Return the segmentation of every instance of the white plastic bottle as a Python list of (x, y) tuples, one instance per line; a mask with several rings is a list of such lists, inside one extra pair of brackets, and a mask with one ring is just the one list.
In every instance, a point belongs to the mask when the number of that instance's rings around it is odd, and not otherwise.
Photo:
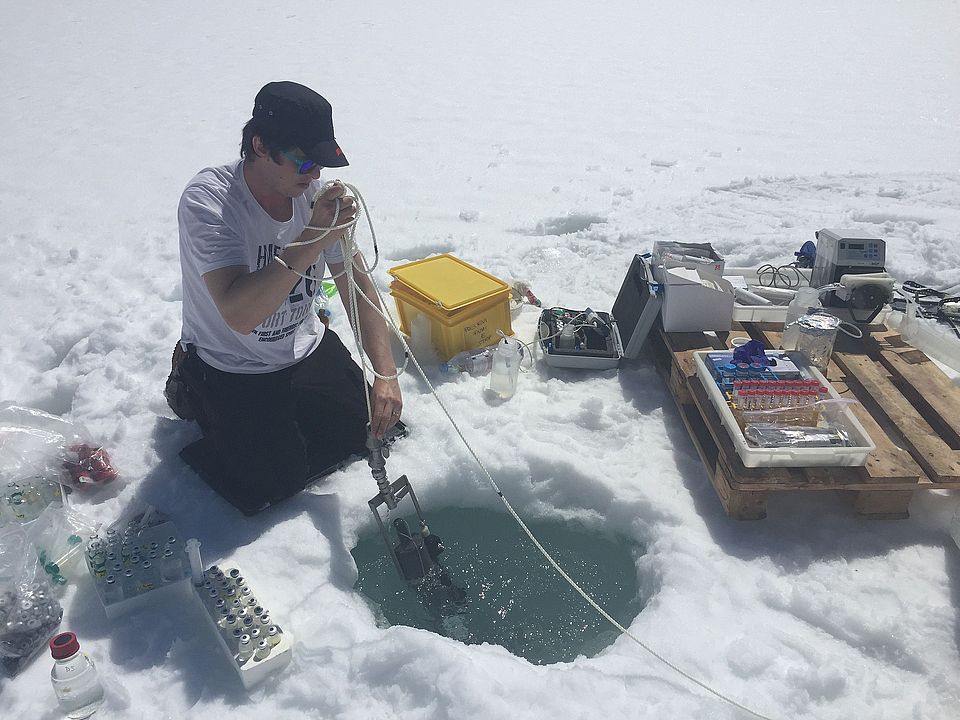
[(794, 298), (788, 306), (781, 343), (781, 348), (785, 350), (795, 350), (799, 337), (799, 329), (795, 322), (799, 317), (808, 313), (810, 309), (818, 309), (822, 307), (819, 297), (820, 289), (807, 286), (798, 289)]
[(480, 349), (470, 350), (459, 353), (446, 362), (440, 365), (440, 371), (444, 374), (450, 374), (466, 372), (474, 376), (484, 375), (491, 370), (494, 352), (489, 347)]
[(493, 356), (493, 361), (490, 379), (490, 389), (495, 392), (503, 399), (507, 399), (513, 396), (516, 390), (520, 363), (522, 358), (521, 345), (517, 340), (510, 338), (504, 338), (497, 346)]
[(555, 341), (555, 347), (558, 349), (574, 349), (576, 342), (576, 336), (574, 327), (572, 323), (568, 321), (562, 328)]
[(50, 642), (51, 655), (56, 660), (50, 675), (60, 708), (68, 719), (77, 720), (89, 717), (101, 706), (104, 696), (104, 689), (100, 683), (94, 663), (88, 656), (80, 651), (80, 646), (75, 634), (70, 631), (56, 635)]

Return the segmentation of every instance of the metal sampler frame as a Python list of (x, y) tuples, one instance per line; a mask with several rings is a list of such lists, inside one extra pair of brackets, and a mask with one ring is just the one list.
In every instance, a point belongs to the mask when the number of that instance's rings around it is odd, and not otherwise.
[(406, 475), (402, 475), (395, 481), (387, 486), (387, 492), (383, 491), (369, 501), (368, 504), (376, 519), (382, 537), (388, 552), (401, 578), (406, 581), (405, 577), (392, 546), (385, 526), (379, 511), (380, 505), (386, 505), (389, 510), (396, 508), (398, 501), (409, 495), (414, 505), (421, 528), (425, 527), (426, 523), (423, 517), (421, 509), (415, 493)]
[(387, 480), (386, 467), (386, 459), (389, 455), (389, 449), (382, 440), (375, 437), (372, 433), (368, 433), (366, 444), (369, 452), (367, 461), (380, 492), (367, 503), (375, 517), (387, 550), (401, 578), (407, 581), (392, 546), (386, 529), (379, 511), (380, 505), (386, 505), (388, 511), (396, 508), (400, 500), (409, 495), (415, 508), (421, 531), (427, 527), (417, 497), (406, 475), (402, 475), (392, 483)]

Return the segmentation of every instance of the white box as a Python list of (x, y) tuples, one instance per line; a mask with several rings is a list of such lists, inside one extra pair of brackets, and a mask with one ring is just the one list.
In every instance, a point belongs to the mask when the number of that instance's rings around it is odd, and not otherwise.
[[(707, 356), (718, 351), (710, 350), (693, 352), (697, 375), (720, 416), (721, 421), (731, 438), (744, 467), (803, 467), (826, 466), (864, 466), (869, 455), (876, 447), (872, 440), (854, 414), (848, 408), (841, 411), (846, 430), (855, 444), (850, 447), (808, 448), (755, 448), (748, 444), (724, 396), (716, 382)], [(789, 357), (806, 373), (826, 387), (831, 399), (842, 399), (819, 370), (805, 362), (798, 353), (788, 353)], [(766, 351), (779, 354), (784, 351)]]
[(666, 332), (728, 331), (732, 325), (734, 298), (733, 288), (727, 280), (704, 274), (702, 270), (683, 267), (669, 268), (660, 267), (655, 270), (656, 279), (664, 286), (664, 295), (661, 313), (663, 327)]
[(653, 248), (653, 264), (671, 269), (681, 267), (689, 269), (699, 269), (704, 277), (720, 278), (724, 273), (725, 259), (715, 251), (710, 243), (688, 243), (668, 241), (655, 241)]

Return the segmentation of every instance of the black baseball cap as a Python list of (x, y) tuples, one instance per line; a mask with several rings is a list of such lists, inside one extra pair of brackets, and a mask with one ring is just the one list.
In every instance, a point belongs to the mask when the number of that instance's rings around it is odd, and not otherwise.
[(331, 105), (325, 98), (309, 88), (293, 81), (269, 82), (257, 94), (253, 111), (253, 118), (270, 124), (287, 134), (309, 159), (324, 167), (343, 167), (349, 164), (335, 139)]

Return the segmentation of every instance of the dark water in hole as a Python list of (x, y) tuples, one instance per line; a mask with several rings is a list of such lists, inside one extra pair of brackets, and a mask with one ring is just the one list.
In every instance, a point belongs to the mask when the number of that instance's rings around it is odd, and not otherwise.
[[(362, 537), (352, 552), (360, 571), (355, 588), (378, 606), (388, 624), (406, 625), (437, 632), (469, 644), (492, 642), (539, 665), (573, 660), (580, 655), (593, 656), (616, 640), (618, 632), (591, 607), (551, 568), (509, 514), (474, 508), (447, 508), (426, 513), (431, 531), (441, 537), (446, 550), (439, 558), (455, 584), (467, 591), (464, 603), (453, 600), (448, 589), (430, 581), (418, 590), (410, 588), (398, 575), (377, 529)], [(621, 624), (627, 626), (643, 607), (637, 579), (636, 558), (643, 550), (628, 538), (588, 531), (580, 523), (559, 521), (531, 521), (526, 524), (565, 571)], [(415, 515), (404, 515), (411, 528), (418, 528)]]

